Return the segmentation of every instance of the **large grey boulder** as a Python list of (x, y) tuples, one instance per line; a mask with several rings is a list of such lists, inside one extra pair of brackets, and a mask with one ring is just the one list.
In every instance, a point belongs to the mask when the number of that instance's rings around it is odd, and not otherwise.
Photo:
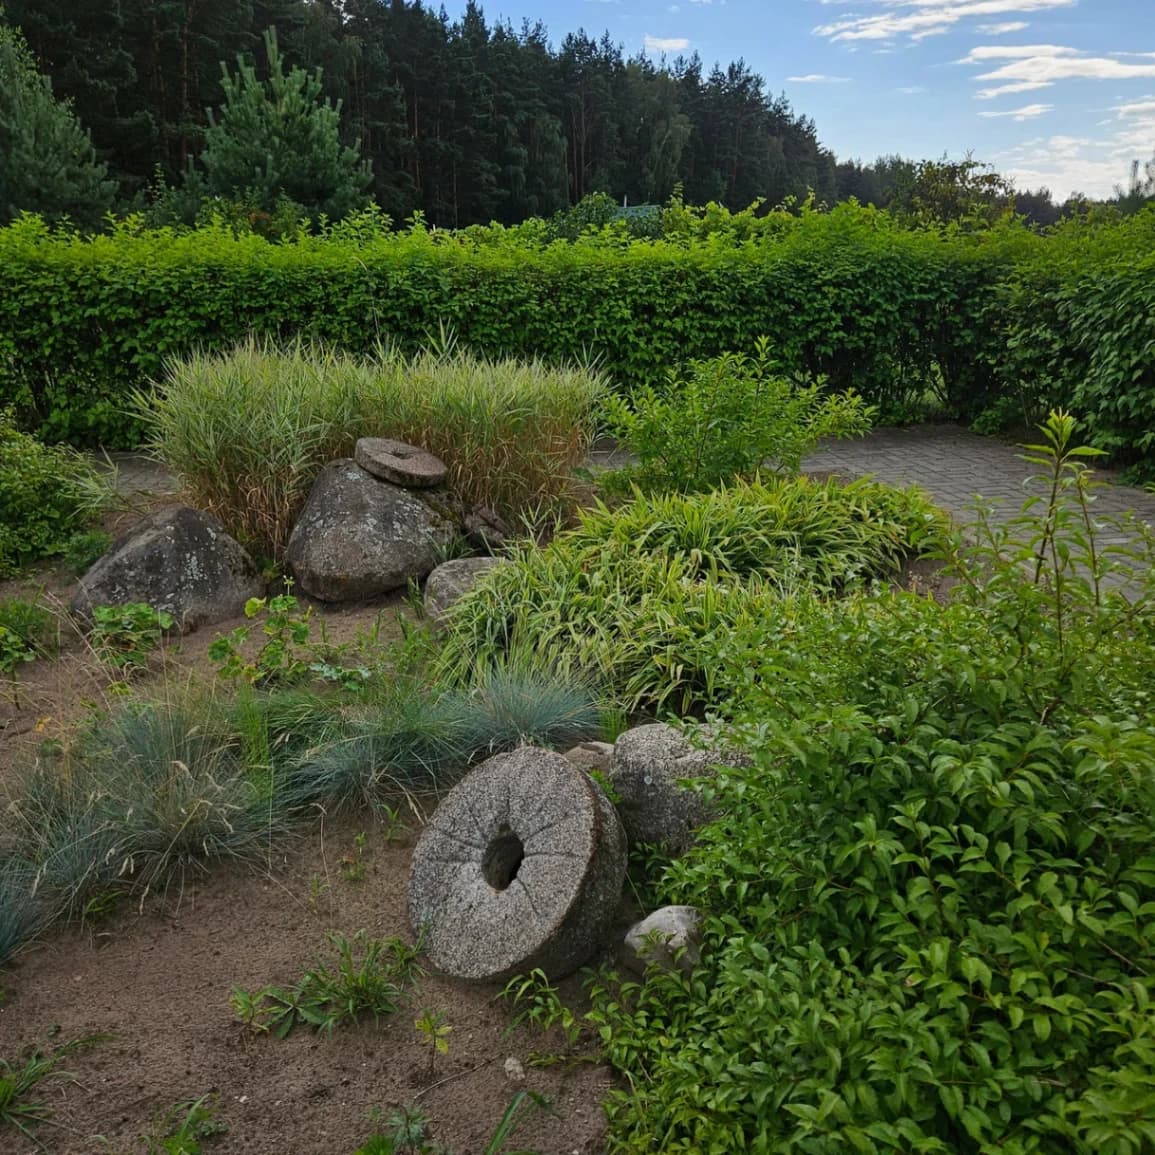
[(494, 756), (473, 771), (448, 794), (421, 835), (412, 858), (409, 903), (411, 920), (433, 964), (442, 972), (463, 979), (501, 981), (537, 968), (553, 979), (575, 971), (608, 939), (617, 915), (626, 867), (627, 839), (611, 803), (592, 780), (560, 754), (524, 746), (513, 753)]
[(350, 459), (339, 459), (327, 464), (318, 476), (290, 537), (285, 559), (302, 591), (325, 602), (357, 601), (372, 598), (406, 585), (410, 579), (423, 579), (438, 563), (440, 550), (454, 537), (454, 526), (407, 490), (373, 478)]
[(432, 488), (444, 482), (448, 472), (447, 466), (439, 458), (419, 447), (395, 440), (380, 438), (361, 438), (355, 443), (354, 459), (360, 467), (375, 477), (406, 488)]
[(452, 560), (437, 566), (430, 574), (424, 591), (423, 604), (427, 617), (436, 623), (451, 606), (472, 589), (482, 575), (495, 567), (511, 564), (505, 560), (489, 557), (471, 557)]
[(82, 619), (91, 619), (93, 607), (144, 603), (171, 615), (183, 632), (241, 615), (247, 600), (264, 595), (264, 586), (249, 555), (225, 530), (215, 517), (190, 507), (178, 506), (160, 510), (141, 521), (132, 532), (120, 540), (81, 578), (70, 607)]
[(621, 954), (623, 964), (637, 973), (643, 973), (649, 964), (668, 970), (679, 969), (688, 973), (700, 962), (701, 914), (694, 906), (677, 905), (660, 908), (631, 927), (625, 937)]
[(675, 853), (682, 853), (692, 845), (696, 830), (715, 817), (715, 811), (700, 793), (681, 784), (682, 780), (709, 777), (715, 765), (741, 765), (744, 760), (742, 756), (727, 750), (716, 741), (705, 749), (695, 746), (678, 730), (666, 724), (654, 724), (631, 729), (622, 734), (616, 743), (609, 778), (618, 796), (618, 809), (630, 841), (662, 844)]

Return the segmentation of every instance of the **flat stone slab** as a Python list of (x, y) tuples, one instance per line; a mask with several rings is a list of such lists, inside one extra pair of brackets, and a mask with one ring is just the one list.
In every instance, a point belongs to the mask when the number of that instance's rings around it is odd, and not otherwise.
[(494, 756), (473, 771), (448, 794), (421, 835), (412, 858), (409, 901), (411, 922), (435, 968), (455, 978), (498, 982), (540, 967), (552, 980), (578, 969), (609, 938), (617, 915), (626, 868), (627, 838), (612, 804), (589, 777), (560, 754), (526, 746), (513, 753)]
[(419, 447), (395, 440), (380, 438), (361, 438), (355, 444), (354, 459), (359, 466), (374, 477), (407, 488), (430, 488), (442, 484), (447, 476), (448, 468), (439, 458)]

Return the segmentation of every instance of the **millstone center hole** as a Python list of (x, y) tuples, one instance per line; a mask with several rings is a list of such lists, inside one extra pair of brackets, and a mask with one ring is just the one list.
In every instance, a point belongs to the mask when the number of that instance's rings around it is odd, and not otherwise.
[(503, 823), (497, 834), (488, 845), (482, 858), (482, 874), (488, 884), (495, 890), (499, 892), (507, 889), (517, 876), (525, 855), (524, 846), (519, 836)]

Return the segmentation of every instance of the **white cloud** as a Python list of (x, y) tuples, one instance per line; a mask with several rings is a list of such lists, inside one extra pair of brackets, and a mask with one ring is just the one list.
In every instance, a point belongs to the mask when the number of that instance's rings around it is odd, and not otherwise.
[(647, 34), (644, 38), (645, 51), (661, 53), (682, 51), (689, 47), (690, 42), (687, 38), (673, 37), (655, 37)]
[(787, 81), (793, 83), (846, 83), (850, 81), (849, 77), (827, 75), (823, 74), (812, 73), (810, 74), (787, 77)]
[(1148, 97), (1112, 108), (1115, 116), (1106, 123), (1113, 128), (1097, 139), (1062, 135), (1032, 139), (992, 159), (1003, 173), (1014, 180), (1019, 187), (1035, 188), (1046, 184), (1060, 199), (1076, 191), (1091, 196), (1111, 196), (1115, 187), (1126, 183), (1132, 161), (1149, 159), (1155, 146), (1155, 96)]
[(1049, 87), (1060, 81), (1086, 79), (1123, 80), (1155, 76), (1155, 63), (1138, 63), (1120, 58), (1124, 54), (1091, 55), (1070, 47), (1044, 44), (1013, 46), (979, 46), (972, 49), (959, 63), (985, 65), (1001, 62), (996, 68), (978, 74), (977, 79), (994, 83), (976, 92), (978, 99), (990, 99), (998, 96)]
[(1030, 26), (1026, 21), (1011, 21), (1009, 22), (983, 24), (978, 26), (978, 31), (988, 35), (1004, 35), (1023, 30)]
[[(914, 41), (945, 33), (961, 22), (975, 19), (1027, 13), (1073, 6), (1078, 0), (869, 0), (877, 11), (867, 15), (853, 15), (818, 26), (814, 32), (833, 41), (851, 42), (863, 40), (880, 40), (904, 35)], [(1005, 32), (1027, 26), (1015, 20), (1016, 28), (1002, 27)], [(823, 4), (836, 3), (840, 0), (821, 0)]]
[(1011, 117), (1017, 122), (1033, 119), (1053, 111), (1054, 105), (1037, 103), (1024, 106), (1018, 109), (999, 111), (983, 111), (978, 115), (987, 118)]

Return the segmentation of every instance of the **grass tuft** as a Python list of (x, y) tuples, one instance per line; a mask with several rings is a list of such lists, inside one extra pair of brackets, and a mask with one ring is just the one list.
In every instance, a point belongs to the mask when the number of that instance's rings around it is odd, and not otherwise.
[(294, 520), (319, 469), (329, 460), (350, 454), (358, 436), (388, 436), (420, 445), (442, 458), (449, 468), (449, 486), (461, 499), (518, 519), (525, 511), (554, 512), (570, 500), (573, 470), (586, 457), (604, 384), (595, 373), (579, 368), (552, 368), (543, 363), (481, 358), (449, 346), (409, 357), (383, 347), (373, 358), (359, 358), (300, 341), (283, 347), (251, 339), (226, 354), (198, 354), (170, 363), (166, 382), (154, 393), (138, 393), (133, 402), (150, 432), (151, 447), (182, 480), (194, 503), (216, 514), (243, 542), (274, 557), (282, 557)]

